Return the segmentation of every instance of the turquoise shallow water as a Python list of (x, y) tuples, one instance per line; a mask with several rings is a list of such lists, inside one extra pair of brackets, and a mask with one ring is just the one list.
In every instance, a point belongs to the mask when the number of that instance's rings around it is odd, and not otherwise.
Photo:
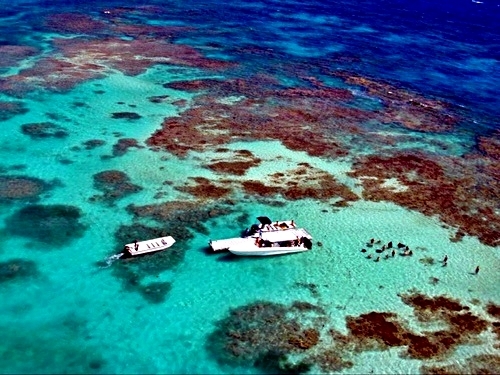
[[(490, 44), (460, 40), (460, 35), (439, 34), (439, 38), (449, 37), (452, 53), (446, 61), (433, 46), (436, 29), (415, 37), (401, 24), (401, 35), (382, 22), (390, 11), (381, 12), (379, 21), (316, 4), (298, 9), (294, 3), (237, 3), (223, 12), (209, 1), (189, 9), (174, 1), (168, 10), (155, 3), (133, 6), (116, 3), (82, 6), (18, 2), (11, 12), (0, 13), (3, 31), (11, 24), (19, 33), (3, 40), (0, 46), (33, 46), (39, 51), (26, 57), (7, 48), (1, 61), (0, 103), (19, 102), (29, 111), (17, 114), (1, 106), (0, 159), (0, 330), (0, 373), (265, 373), (277, 370), (269, 357), (263, 363), (232, 357), (230, 348), (214, 345), (213, 336), (230, 312), (263, 301), (289, 306), (299, 302), (321, 307), (321, 318), (311, 324), (307, 313), (296, 314), (299, 322), (315, 325), (320, 337), (312, 349), (286, 352), (292, 362), (332, 347), (331, 329), (347, 334), (346, 318), (374, 312), (391, 312), (419, 333), (442, 328), (443, 322), (417, 322), (413, 309), (402, 301), (401, 294), (412, 293), (456, 299), (490, 324), (469, 341), (460, 342), (446, 355), (420, 359), (405, 358), (405, 346), (364, 348), (343, 352), (353, 366), (325, 371), (320, 359), (312, 362), (310, 372), (379, 373), (420, 373), (423, 365), (443, 366), (462, 362), (478, 354), (497, 358), (492, 366), (498, 366), (498, 340), (493, 331), (494, 316), (485, 312), (487, 303), (500, 304), (498, 247), (468, 233), (453, 241), (458, 228), (439, 217), (386, 200), (375, 201), (363, 196), (362, 180), (351, 175), (356, 157), (416, 151), (455, 162), (453, 172), (460, 175), (465, 162), (489, 163), (474, 153), (479, 137), (496, 139), (492, 120), (498, 99), (489, 93), (500, 80), (495, 70), (499, 62), (489, 56)], [(53, 15), (74, 13), (115, 26), (190, 26), (174, 42), (197, 47), (201, 59), (179, 60), (180, 51), (159, 60), (137, 75), (126, 75), (114, 61), (84, 49), (78, 59), (61, 58), (66, 61), (95, 62), (107, 67), (102, 77), (79, 81), (60, 93), (42, 87), (47, 77), (21, 71), (42, 57), (60, 58), (63, 52), (50, 50), (52, 38), (143, 40), (144, 34), (121, 34), (111, 27), (100, 34), (87, 18), (54, 26), (41, 21)], [(304, 146), (286, 147), (287, 137), (257, 136), (264, 132), (258, 116), (243, 118), (256, 121), (251, 131), (229, 136), (223, 143), (214, 142), (212, 136), (229, 132), (222, 121), (246, 111), (259, 113), (260, 104), (267, 101), (277, 106), (284, 97), (271, 95), (273, 85), (314, 88), (314, 78), (354, 94), (350, 107), (375, 111), (369, 120), (338, 114), (340, 125), (353, 127), (351, 132), (342, 132), (325, 118), (325, 137), (334, 134), (351, 152), (340, 157), (315, 156)], [(461, 116), (457, 127), (450, 131), (425, 132), (397, 125), (397, 114), (389, 122), (376, 115), (387, 95), (336, 79), (326, 71), (331, 68), (364, 74), (374, 81), (397, 78), (389, 89), (415, 90), (423, 97), (443, 100)], [(208, 252), (208, 240), (237, 236), (260, 215), (295, 221), (306, 228), (314, 238), (313, 251), (289, 256), (261, 258), (240, 258)], [(254, 181), (285, 186), (278, 173), (289, 173), (306, 185), (315, 170), (323, 171), (360, 197), (343, 206), (336, 197), (319, 197), (310, 191), (298, 200), (244, 191), (240, 183)], [(198, 108), (204, 117), (192, 126), (206, 132), (200, 141), (185, 124), (192, 150), (181, 155), (172, 147), (186, 141), (179, 136), (165, 148), (149, 146), (150, 138), (166, 119), (184, 119), (189, 110)], [(170, 232), (178, 241), (168, 252), (126, 261), (114, 259), (125, 240), (162, 231)], [(391, 47), (386, 64), (401, 60), (407, 45), (417, 45), (415, 67), (403, 65), (382, 75), (382, 57), (365, 37), (372, 34)], [(172, 89), (168, 83), (200, 79), (241, 80), (232, 89), (222, 88), (202, 97), (204, 90)], [(394, 256), (375, 262), (375, 247), (366, 247), (371, 238), (410, 245), (413, 257)], [(208, 167), (215, 161), (238, 161), (238, 153), (260, 159), (242, 174), (218, 173)], [(193, 196), (185, 188), (201, 178), (231, 190), (229, 194), (214, 198), (209, 189)], [(427, 48), (434, 52), (432, 66), (444, 76), (417, 69)], [(106, 181), (101, 187), (95, 175), (111, 171), (124, 172), (127, 181)], [(302, 99), (324, 104), (324, 98), (307, 99), (311, 92), (304, 92), (287, 115), (307, 111)], [(132, 57), (115, 52), (125, 62), (153, 59), (146, 50)], [(204, 57), (234, 62), (228, 69), (214, 69)], [(451, 80), (460, 88), (445, 95), (440, 85)], [(156, 214), (134, 214), (133, 207), (149, 206)], [(286, 129), (313, 138), (318, 129), (311, 125), (312, 130)], [(392, 189), (404, 189), (397, 177), (384, 183)], [(229, 106), (222, 118), (216, 116), (217, 105)], [(55, 70), (52, 74), (62, 81), (71, 73)], [(144, 33), (160, 42), (174, 37)], [(290, 172), (306, 165), (306, 177)], [(39, 124), (29, 133), (21, 131), (26, 124)], [(498, 224), (498, 199), (493, 214), (493, 224)], [(489, 182), (496, 187), (498, 177), (492, 170)], [(256, 353), (268, 341), (252, 343)], [(238, 107), (250, 96), (253, 106)], [(31, 89), (17, 91), (20, 80)], [(466, 71), (474, 79), (468, 80), (456, 71)], [(478, 86), (484, 88), (480, 96), (472, 97)], [(445, 268), (440, 261), (446, 254), (450, 258)], [(204, 125), (219, 121), (209, 132)], [(325, 114), (334, 104), (326, 101)], [(356, 56), (356, 44), (364, 57)]]

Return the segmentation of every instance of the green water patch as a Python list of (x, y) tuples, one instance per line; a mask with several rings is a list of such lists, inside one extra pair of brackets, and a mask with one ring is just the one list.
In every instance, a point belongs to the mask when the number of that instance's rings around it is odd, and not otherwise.
[(100, 354), (98, 348), (87, 343), (85, 339), (88, 334), (80, 324), (69, 319), (52, 323), (32, 326), (28, 324), (4, 325), (0, 326), (2, 333), (2, 339), (0, 343), (0, 367), (3, 372), (12, 373), (101, 373), (105, 370), (106, 362)]
[(0, 262), (0, 284), (9, 283), (20, 280), (30, 279), (37, 276), (39, 273), (36, 263), (34, 261), (22, 259), (11, 259), (11, 260)]
[(83, 236), (87, 228), (81, 221), (82, 213), (80, 209), (76, 207), (67, 205), (44, 205), (35, 204), (24, 207), (6, 219), (6, 232), (10, 235), (20, 236), (32, 240), (39, 242), (52, 248), (66, 245), (74, 240)]

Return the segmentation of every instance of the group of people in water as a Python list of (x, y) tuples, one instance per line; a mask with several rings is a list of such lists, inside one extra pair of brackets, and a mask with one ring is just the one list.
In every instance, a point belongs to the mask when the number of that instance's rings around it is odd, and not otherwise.
[[(389, 256), (389, 252), (385, 256), (385, 260), (395, 256), (396, 252), (395, 248), (393, 247), (393, 243), (391, 240), (389, 243), (385, 244), (380, 248), (376, 249), (376, 253), (382, 253), (387, 250), (392, 249)], [(404, 256), (413, 256), (413, 251), (409, 247), (409, 246), (399, 242), (396, 246), (398, 250), (403, 250), (398, 254)], [(366, 244), (367, 247), (372, 247), (381, 243), (381, 241), (374, 238), (371, 238)], [(447, 266), (448, 259), (448, 255), (445, 255), (441, 263), (443, 267)], [(478, 274), (480, 270), (480, 266), (477, 266), (473, 274)], [(362, 254), (367, 252), (367, 248), (362, 248), (361, 250)], [(366, 258), (369, 259), (373, 258), (373, 254), (368, 254)], [(375, 257), (375, 262), (380, 262), (380, 256)]]
[[(389, 243), (382, 245), (382, 247), (375, 250), (376, 252), (380, 254), (386, 251), (391, 250), (389, 255), (389, 251), (385, 256), (385, 259), (390, 259), (388, 258), (396, 256), (396, 251), (391, 240)], [(399, 242), (396, 246), (398, 250), (403, 251), (398, 254), (404, 256), (413, 256), (413, 251), (409, 247), (409, 246)], [(381, 240), (377, 240), (373, 238), (366, 243), (367, 247), (372, 247), (377, 244), (381, 244)], [(367, 256), (368, 260), (373, 258), (373, 254), (368, 254)], [(366, 253), (368, 249), (364, 248), (360, 252)], [(375, 260), (377, 263), (380, 259), (379, 255)]]

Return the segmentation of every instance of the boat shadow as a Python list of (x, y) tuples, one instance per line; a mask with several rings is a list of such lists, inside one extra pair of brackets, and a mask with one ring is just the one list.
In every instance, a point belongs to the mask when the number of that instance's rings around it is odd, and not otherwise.
[(239, 260), (243, 257), (237, 256), (228, 251), (218, 251), (216, 252), (212, 250), (209, 246), (202, 248), (203, 253), (208, 256), (214, 257), (216, 256), (217, 257), (216, 261), (221, 262), (234, 262)]
[(242, 259), (241, 258), (241, 257), (235, 255), (229, 252), (224, 254), (218, 258), (217, 259), (218, 262), (235, 262)]

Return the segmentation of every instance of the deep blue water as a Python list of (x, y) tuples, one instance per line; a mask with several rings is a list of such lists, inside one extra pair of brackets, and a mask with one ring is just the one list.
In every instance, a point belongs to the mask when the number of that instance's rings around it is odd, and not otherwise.
[[(364, 0), (355, 2), (349, 1), (322, 2), (306, 1), (220, 2), (214, 1), (179, 2), (175, 1), (156, 3), (168, 10), (164, 14), (152, 15), (150, 21), (167, 21), (175, 25), (196, 25), (197, 31), (193, 33), (192, 45), (217, 44), (224, 46), (223, 52), (229, 60), (240, 58), (231, 49), (251, 45), (273, 49), (279, 60), (285, 54), (287, 59), (300, 59), (313, 64), (319, 61), (328, 64), (334, 57), (347, 56), (358, 61), (335, 65), (342, 68), (403, 84), (426, 94), (442, 97), (488, 116), (498, 116), (500, 105), (498, 93), (500, 48), (500, 3), (495, 0), (476, 2), (464, 0), (456, 1), (442, 1)], [(28, 26), (37, 29), (42, 14), (55, 11), (71, 11), (76, 8), (79, 12), (92, 14), (101, 6), (127, 6), (118, 1), (91, 2), (29, 1), (2, 11), (4, 18), (23, 10), (22, 22), (17, 24), (7, 23), (3, 25), (0, 42), (4, 44), (24, 40)], [(304, 49), (298, 51), (286, 50), (286, 43), (290, 39)], [(156, 2), (134, 2), (134, 6), (152, 5)], [(359, 27), (367, 28), (361, 33)]]

